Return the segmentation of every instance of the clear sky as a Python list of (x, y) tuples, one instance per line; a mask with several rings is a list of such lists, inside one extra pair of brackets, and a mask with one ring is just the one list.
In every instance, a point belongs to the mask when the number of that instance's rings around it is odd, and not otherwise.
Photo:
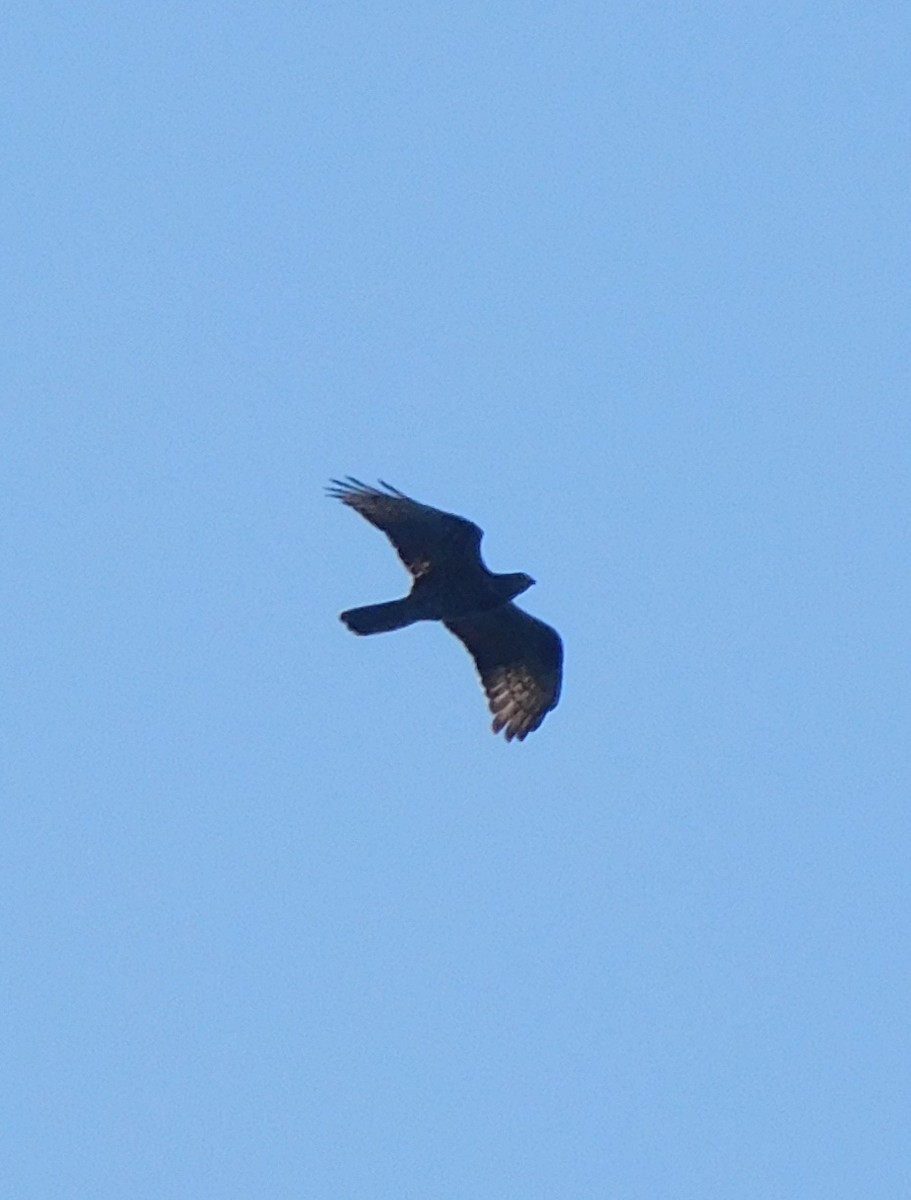
[[(146, 3), (17, 5), (7, 13), (0, 69), (3, 103), (2, 620), (5, 644), (0, 885), (3, 1193), (19, 1200), (224, 1200), (236, 1197), (426, 1200), (886, 1200), (911, 1195), (909, 619), (911, 12), (906, 3), (230, 3)], [(439, 626), (355, 639), (336, 619), (340, 609), (402, 595), (408, 580), (383, 536), (322, 492), (328, 477), (352, 473), (477, 520), (490, 567), (538, 579), (520, 603), (562, 631), (567, 651), (563, 702), (523, 745), (495, 739), (470, 659)]]

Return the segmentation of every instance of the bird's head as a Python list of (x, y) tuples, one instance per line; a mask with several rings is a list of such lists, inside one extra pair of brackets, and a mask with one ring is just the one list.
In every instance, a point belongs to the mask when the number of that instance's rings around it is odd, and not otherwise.
[(535, 579), (523, 572), (518, 572), (499, 576), (504, 599), (511, 599), (525, 591), (535, 584)]

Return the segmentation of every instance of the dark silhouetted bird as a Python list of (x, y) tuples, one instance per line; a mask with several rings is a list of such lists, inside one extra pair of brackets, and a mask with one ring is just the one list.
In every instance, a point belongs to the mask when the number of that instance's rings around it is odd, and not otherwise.
[(387, 535), (413, 578), (411, 592), (403, 599), (347, 610), (339, 617), (351, 631), (363, 635), (395, 630), (423, 620), (440, 621), (467, 647), (475, 662), (492, 711), (494, 734), (503, 730), (507, 740), (524, 739), (558, 703), (561, 685), (563, 652), (561, 639), (554, 629), (518, 608), (511, 600), (536, 582), (525, 573), (499, 574), (488, 571), (480, 555), (481, 529), (469, 520), (417, 502), (381, 481), (381, 491), (349, 477), (345, 483), (334, 479), (328, 493), (350, 506)]

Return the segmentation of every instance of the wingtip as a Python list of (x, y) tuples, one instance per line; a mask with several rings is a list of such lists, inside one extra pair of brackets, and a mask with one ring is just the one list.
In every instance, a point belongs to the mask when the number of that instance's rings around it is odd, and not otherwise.
[(378, 481), (381, 487), (387, 490), (386, 491), (395, 496), (404, 499), (409, 499), (406, 495), (398, 489), (384, 480), (380, 479)]
[(334, 478), (330, 479), (329, 483), (325, 488), (326, 494), (334, 498), (345, 501), (350, 497), (358, 494), (367, 493), (373, 490), (367, 485), (351, 476), (347, 476), (344, 480)]
[(402, 499), (409, 499), (406, 494), (382, 479), (378, 480), (379, 488), (370, 485), (353, 476), (346, 476), (343, 480), (332, 478), (325, 488), (326, 494), (347, 503), (356, 496), (372, 495), (382, 495), (380, 488), (384, 489), (387, 494)]

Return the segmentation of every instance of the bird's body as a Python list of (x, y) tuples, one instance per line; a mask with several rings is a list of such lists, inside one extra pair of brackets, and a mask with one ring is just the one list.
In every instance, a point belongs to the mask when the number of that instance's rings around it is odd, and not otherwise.
[(341, 620), (354, 632), (363, 635), (394, 630), (421, 621), (441, 621), (466, 647), (474, 658), (494, 714), (494, 733), (504, 729), (507, 740), (525, 738), (558, 702), (562, 672), (562, 643), (555, 630), (515, 606), (511, 600), (535, 583), (526, 573), (497, 574), (488, 569), (480, 556), (481, 529), (469, 520), (416, 502), (385, 483), (380, 491), (351, 478), (346, 482), (334, 481), (328, 493), (349, 505), (386, 534), (414, 579), (410, 593), (402, 599), (351, 609), (341, 614)]

